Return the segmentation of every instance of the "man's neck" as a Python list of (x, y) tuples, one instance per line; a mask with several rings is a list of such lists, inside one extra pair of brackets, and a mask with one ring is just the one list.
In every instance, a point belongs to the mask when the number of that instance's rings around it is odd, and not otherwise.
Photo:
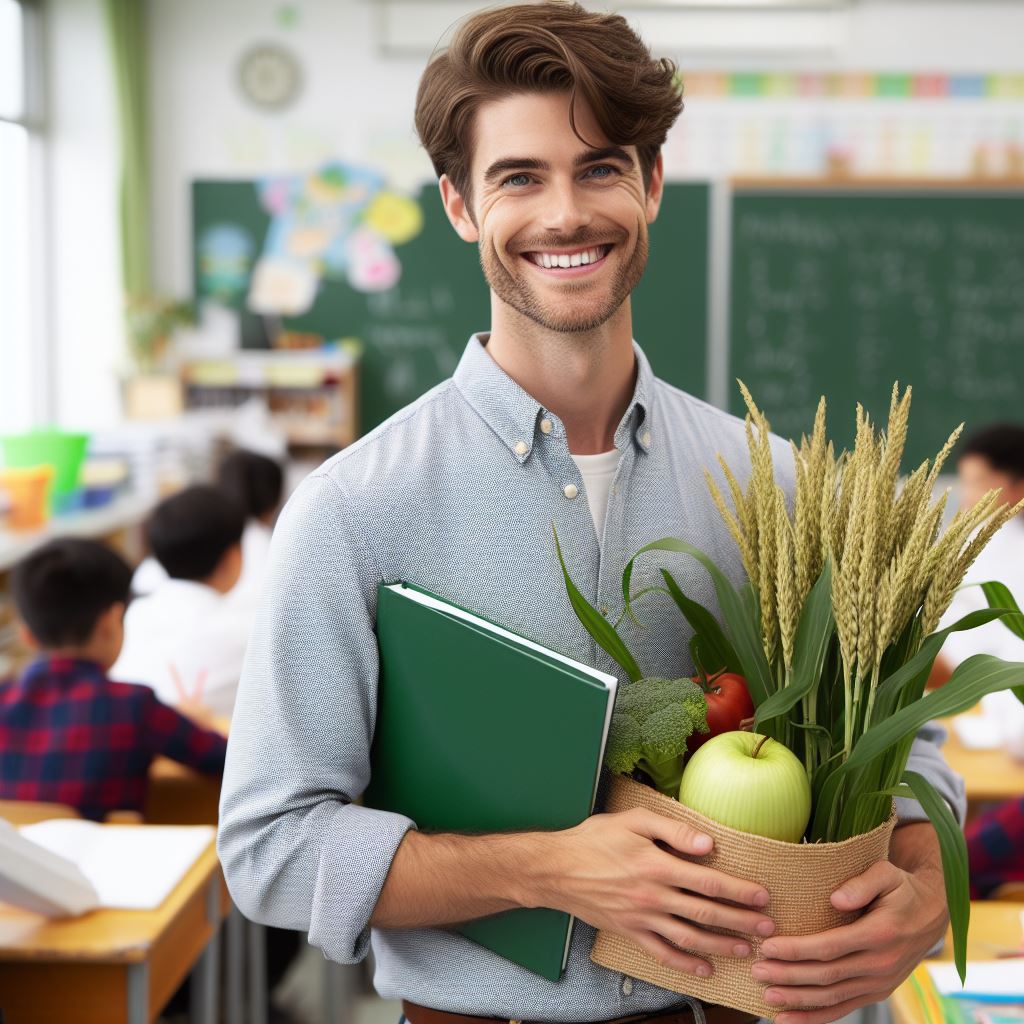
[(520, 387), (561, 420), (565, 427), (570, 453), (583, 455), (602, 453), (613, 449), (615, 431), (633, 396), (636, 376), (636, 360), (632, 345), (631, 313), (628, 298), (611, 319), (592, 332), (562, 333), (546, 330), (497, 300), (492, 302), (492, 329), (487, 345), (488, 354)]

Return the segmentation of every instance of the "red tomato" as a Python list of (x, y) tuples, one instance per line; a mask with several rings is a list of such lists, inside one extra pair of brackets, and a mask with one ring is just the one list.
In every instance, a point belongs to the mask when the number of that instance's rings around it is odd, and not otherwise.
[(698, 678), (694, 679), (704, 688), (708, 707), (707, 720), (710, 731), (706, 733), (693, 733), (688, 740), (687, 749), (691, 754), (709, 739), (722, 733), (741, 729), (744, 722), (754, 716), (754, 708), (744, 678), (737, 674), (724, 672), (703, 682)]

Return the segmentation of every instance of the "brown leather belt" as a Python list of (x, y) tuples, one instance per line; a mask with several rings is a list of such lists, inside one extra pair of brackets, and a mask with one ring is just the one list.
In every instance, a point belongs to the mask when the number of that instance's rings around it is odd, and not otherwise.
[[(437, 1010), (402, 1000), (402, 1012), (410, 1024), (535, 1024), (533, 1022), (476, 1016)], [(642, 1021), (654, 1024), (695, 1024), (690, 1006), (684, 1006), (652, 1014), (642, 1014), (618, 1018), (601, 1024), (637, 1024)], [(707, 1024), (748, 1024), (759, 1019), (746, 1012), (716, 1005), (704, 1004), (704, 1011)]]

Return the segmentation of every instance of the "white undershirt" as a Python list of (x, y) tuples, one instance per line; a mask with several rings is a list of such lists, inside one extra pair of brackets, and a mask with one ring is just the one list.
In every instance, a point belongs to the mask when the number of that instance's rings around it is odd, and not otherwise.
[(583, 478), (584, 486), (597, 537), (600, 543), (602, 536), (610, 488), (618, 466), (620, 454), (617, 448), (605, 453), (586, 455), (571, 455), (577, 465)]

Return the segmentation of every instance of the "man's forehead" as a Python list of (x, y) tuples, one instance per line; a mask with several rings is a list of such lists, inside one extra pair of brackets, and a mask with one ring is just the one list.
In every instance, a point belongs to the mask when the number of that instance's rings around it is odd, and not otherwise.
[[(548, 161), (573, 161), (591, 150), (608, 148), (613, 145), (601, 129), (588, 104), (577, 99), (574, 110), (576, 130), (582, 138), (573, 132), (570, 121), (569, 93), (530, 93), (515, 94), (484, 102), (478, 107), (474, 118), (472, 135), (474, 179), (495, 161), (520, 158)], [(623, 146), (624, 150), (635, 160), (635, 148)]]

